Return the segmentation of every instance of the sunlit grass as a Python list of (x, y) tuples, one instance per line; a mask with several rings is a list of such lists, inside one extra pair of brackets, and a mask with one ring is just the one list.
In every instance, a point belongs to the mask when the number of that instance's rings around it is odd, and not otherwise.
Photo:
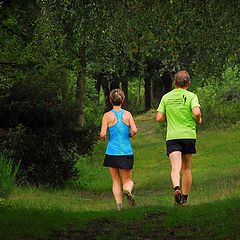
[[(205, 239), (210, 233), (226, 236), (232, 231), (234, 236), (236, 227), (239, 222), (238, 212), (240, 191), (240, 180), (239, 176), (240, 170), (240, 128), (238, 124), (226, 130), (202, 131), (198, 132), (197, 148), (198, 152), (193, 158), (193, 184), (189, 199), (190, 205), (185, 208), (177, 208), (173, 206), (172, 188), (170, 178), (170, 164), (165, 152), (165, 128), (154, 121), (154, 112), (152, 111), (135, 118), (140, 132), (132, 141), (135, 154), (135, 161), (133, 175), (136, 188), (134, 192), (138, 206), (133, 208), (129, 207), (124, 199), (124, 207), (121, 213), (117, 212), (111, 189), (111, 179), (107, 168), (102, 166), (106, 143), (99, 142), (95, 147), (93, 155), (85, 158), (89, 163), (85, 166), (86, 170), (84, 178), (86, 182), (85, 185), (70, 187), (63, 190), (54, 190), (32, 187), (17, 187), (8, 201), (0, 203), (0, 226), (4, 228), (0, 232), (0, 239), (47, 239), (49, 231), (68, 228), (71, 223), (80, 221), (78, 228), (83, 228), (89, 219), (96, 218), (112, 218), (121, 221), (128, 221), (135, 218), (138, 224), (146, 224), (150, 228), (154, 228), (155, 224), (148, 222), (143, 223), (140, 216), (144, 216), (146, 212), (166, 212), (164, 224), (167, 228), (178, 225), (179, 219), (186, 222), (190, 225), (197, 224), (199, 229), (184, 231), (195, 240), (195, 234), (199, 235), (199, 239)], [(225, 217), (227, 211), (231, 213), (227, 220), (229, 226), (219, 230), (222, 221)], [(201, 230), (205, 228), (209, 229), (207, 233)], [(207, 214), (215, 214), (211, 219)], [(230, 237), (226, 239), (235, 239)]]

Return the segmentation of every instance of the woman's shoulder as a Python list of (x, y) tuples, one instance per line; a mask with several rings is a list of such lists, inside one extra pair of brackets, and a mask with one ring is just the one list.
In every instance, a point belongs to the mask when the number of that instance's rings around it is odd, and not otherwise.
[(114, 115), (113, 111), (109, 111), (105, 113), (104, 112), (104, 116), (109, 117), (109, 116), (113, 116)]
[(128, 117), (132, 117), (132, 115), (130, 111), (124, 110), (124, 113), (123, 111), (124, 116)]
[(103, 118), (107, 119), (112, 116), (113, 113), (110, 111), (109, 112), (105, 112), (103, 115)]

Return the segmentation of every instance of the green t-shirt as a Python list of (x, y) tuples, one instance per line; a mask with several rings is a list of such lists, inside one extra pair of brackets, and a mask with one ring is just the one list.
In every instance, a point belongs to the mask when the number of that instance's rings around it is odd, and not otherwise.
[(178, 88), (171, 91), (163, 96), (157, 110), (158, 112), (162, 112), (165, 116), (167, 120), (167, 133), (166, 140), (179, 139), (196, 139), (196, 124), (193, 116), (192, 109), (193, 107), (200, 106), (197, 95), (191, 92), (181, 88)]

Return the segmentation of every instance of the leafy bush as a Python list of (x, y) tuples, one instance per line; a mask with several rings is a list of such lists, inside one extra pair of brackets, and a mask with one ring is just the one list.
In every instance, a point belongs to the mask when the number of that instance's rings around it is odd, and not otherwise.
[(78, 117), (78, 109), (74, 103), (64, 103), (58, 100), (58, 96), (53, 96), (47, 93), (42, 89), (38, 91), (36, 85), (31, 88), (29, 83), (29, 87), (18, 85), (14, 86), (8, 96), (0, 102), (0, 107), (2, 110), (0, 113), (0, 125), (2, 129), (0, 141), (0, 151), (7, 151), (9, 155), (15, 163), (21, 161), (21, 170), (18, 175), (20, 177), (24, 176), (27, 182), (38, 185), (41, 184), (55, 186), (64, 185), (66, 181), (75, 175), (75, 163), (77, 160), (74, 153), (83, 154), (89, 152), (96, 138), (98, 131), (96, 125), (90, 124), (86, 127), (80, 128), (77, 121)]
[(221, 79), (214, 80), (214, 79), (206, 80), (204, 86), (196, 88), (196, 92), (199, 98), (202, 109), (205, 126), (219, 126), (226, 127), (239, 121), (240, 117), (240, 107), (239, 109), (240, 101), (240, 70), (237, 66), (234, 68), (228, 68), (223, 74)]
[(53, 186), (63, 185), (66, 180), (74, 176), (75, 171), (74, 166), (77, 160), (74, 153), (77, 152), (82, 154), (88, 152), (91, 147), (95, 137), (94, 129), (68, 129), (64, 128), (63, 130), (51, 128), (31, 129), (21, 126), (17, 126), (17, 128), (4, 132), (2, 136), (5, 141), (1, 142), (1, 147), (6, 150), (8, 150), (15, 162), (22, 161), (20, 175), (25, 177), (26, 181), (32, 184), (45, 184)]
[(16, 176), (18, 172), (20, 164), (16, 165), (14, 169), (13, 163), (7, 156), (2, 153), (0, 153), (0, 198), (4, 199), (8, 197), (11, 193), (15, 185)]

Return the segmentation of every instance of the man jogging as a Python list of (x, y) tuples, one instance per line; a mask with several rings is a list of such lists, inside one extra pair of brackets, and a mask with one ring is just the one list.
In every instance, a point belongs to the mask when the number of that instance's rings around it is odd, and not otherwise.
[[(202, 122), (200, 105), (199, 104), (197, 95), (187, 90), (190, 85), (190, 77), (188, 71), (180, 71), (175, 74), (174, 81), (174, 89), (163, 96), (157, 110), (156, 121), (162, 122), (166, 120), (167, 122), (167, 133), (166, 140), (167, 154), (169, 157), (171, 164), (171, 179), (174, 191), (174, 204), (179, 205), (183, 205), (187, 204), (187, 200), (190, 190), (192, 182), (191, 164), (192, 160), (192, 154), (196, 153), (195, 145), (196, 141), (196, 123), (199, 124)], [(180, 186), (180, 173), (182, 170), (182, 192)]]

